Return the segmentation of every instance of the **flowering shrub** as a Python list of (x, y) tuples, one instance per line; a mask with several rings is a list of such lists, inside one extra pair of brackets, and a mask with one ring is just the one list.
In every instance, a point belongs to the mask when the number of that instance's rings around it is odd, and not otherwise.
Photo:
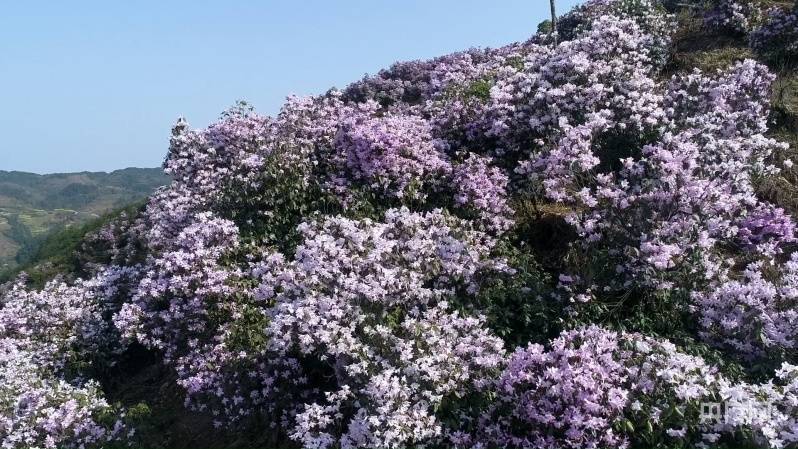
[(724, 422), (715, 425), (712, 433), (707, 434), (710, 442), (716, 441), (719, 432), (737, 428), (750, 429), (755, 444), (771, 447), (792, 447), (798, 442), (796, 415), (796, 402), (798, 391), (798, 370), (796, 366), (784, 363), (775, 373), (775, 379), (763, 384), (754, 385), (746, 383), (734, 384), (721, 381), (719, 395), (729, 404)]
[(104, 301), (110, 291), (104, 285), (115, 276), (109, 273), (110, 279), (99, 278), (70, 287), (58, 282), (51, 282), (40, 292), (28, 292), (19, 282), (3, 296), (0, 309), (0, 437), (3, 447), (16, 448), (39, 447), (94, 447), (122, 436), (123, 423), (115, 417), (116, 412), (105, 400), (98, 383), (83, 376), (90, 372), (92, 361), (113, 350), (114, 343), (112, 330), (103, 319)]
[[(670, 343), (634, 334), (613, 332), (596, 326), (566, 332), (551, 342), (550, 348), (534, 345), (515, 351), (495, 387), (498, 398), (493, 409), (480, 418), (480, 429), (473, 435), (456, 435), (460, 441), (503, 447), (612, 447), (672, 445), (699, 446), (722, 441), (778, 447), (795, 441), (795, 367), (785, 364), (777, 374), (780, 385), (772, 383), (760, 384), (734, 383), (709, 366), (700, 358), (681, 353)], [(701, 418), (700, 409), (701, 402), (712, 402), (715, 398), (728, 401), (729, 413), (722, 423)], [(775, 415), (764, 412), (768, 406), (775, 407)], [(739, 434), (750, 435), (740, 440)]]
[[(237, 245), (237, 229), (228, 221), (213, 218), (209, 213), (196, 216), (198, 222), (185, 228), (174, 241), (175, 249), (152, 261), (152, 270), (141, 280), (131, 301), (124, 304), (121, 312), (117, 316), (117, 326), (125, 331), (125, 336), (163, 351), (168, 359), (173, 358), (194, 332), (201, 332), (207, 328), (207, 308), (216, 297), (232, 294), (232, 290), (225, 282), (235, 274), (216, 263), (225, 250)], [(164, 332), (164, 322), (174, 323), (168, 333)]]
[(17, 339), (3, 338), (0, 342), (0, 380), (0, 435), (3, 447), (12, 448), (98, 447), (109, 440), (117, 439), (122, 430), (121, 420), (109, 425), (105, 422), (112, 416), (113, 410), (103, 397), (99, 384), (92, 380), (78, 385), (60, 378), (41, 365), (37, 351), (17, 344)]
[(452, 178), (452, 183), (455, 189), (454, 199), (456, 204), (473, 210), (475, 214), (484, 224), (487, 228), (501, 232), (509, 229), (512, 225), (512, 218), (513, 212), (508, 203), (507, 195), (508, 177), (503, 171), (492, 165), (490, 158), (473, 154), (469, 154), (464, 162), (454, 167)]
[[(272, 443), (313, 447), (671, 447), (755, 445), (774, 447), (796, 445), (796, 371), (795, 224), (786, 210), (757, 196), (757, 182), (780, 172), (773, 164), (788, 147), (769, 136), (770, 85), (775, 78), (764, 65), (748, 59), (716, 73), (688, 72), (663, 79), (674, 20), (656, 2), (644, 0), (590, 0), (561, 19), (557, 43), (543, 35), (495, 49), (474, 49), (424, 61), (402, 62), (342, 89), (307, 98), (290, 97), (276, 117), (261, 116), (241, 102), (205, 129), (191, 129), (182, 118), (174, 126), (164, 167), (174, 182), (155, 193), (141, 211), (118, 218), (85, 240), (80, 257), (86, 280), (52, 283), (35, 293), (18, 284), (3, 288), (0, 313), (0, 436), (6, 447), (96, 446), (124, 435), (117, 413), (103, 398), (97, 373), (117, 362), (127, 343), (159, 360), (185, 395), (185, 406), (221, 426), (270, 436)], [(723, 423), (702, 420), (702, 401), (748, 401), (752, 413), (731, 412)], [(753, 18), (735, 2), (717, 2), (718, 26), (750, 28)], [(569, 231), (554, 255), (543, 253), (546, 219)], [(768, 41), (763, 27), (751, 41)]]
[(747, 249), (754, 249), (763, 254), (772, 255), (780, 252), (784, 245), (795, 240), (795, 225), (790, 216), (785, 213), (783, 209), (767, 205), (762, 205), (738, 223), (737, 242)]
[[(501, 364), (503, 351), (501, 341), (485, 330), (479, 318), (464, 317), (450, 310), (446, 300), (456, 294), (472, 294), (477, 289), (476, 276), (481, 270), (503, 268), (486, 259), (491, 245), (480, 232), (468, 230), (465, 223), (436, 211), (414, 215), (405, 210), (388, 210), (383, 223), (332, 218), (317, 226), (303, 226), (305, 240), (297, 249), (296, 260), (285, 273), (259, 286), (260, 295), (276, 293), (274, 310), (270, 312), (269, 345), (275, 352), (297, 352), (331, 366), (335, 389), (326, 392), (325, 401), (308, 404), (298, 417), (292, 437), (307, 447), (406, 446), (440, 438), (443, 428), (433, 411), (449, 396), (462, 397)], [(273, 285), (274, 279), (284, 283), (278, 287)]]
[(627, 372), (622, 360), (615, 360), (618, 343), (614, 335), (596, 328), (568, 333), (553, 341), (551, 351), (547, 351), (539, 344), (515, 351), (497, 384), (500, 408), (507, 408), (506, 417), (484, 417), (484, 432), (494, 441), (493, 445), (504, 447), (615, 447), (623, 445), (625, 439), (613, 429), (613, 424), (619, 420), (628, 401), (629, 392), (626, 387)]
[(555, 49), (543, 46), (533, 47), (523, 60), (520, 69), (508, 66), (499, 71), (485, 114), (485, 134), (498, 138), (501, 146), (495, 151), (500, 154), (510, 151), (526, 151), (538, 147), (559, 136), (563, 127), (583, 125), (590, 116), (604, 110), (610, 111), (615, 120), (607, 125), (616, 123), (632, 132), (641, 132), (662, 119), (663, 111), (657, 108), (658, 98), (654, 80), (649, 76), (653, 71), (648, 50), (643, 41), (645, 35), (633, 21), (602, 17), (588, 33), (576, 39), (564, 42)]
[(752, 31), (749, 38), (751, 48), (759, 54), (773, 60), (785, 60), (794, 59), (798, 54), (798, 10), (795, 6), (792, 10), (786, 9), (773, 9), (768, 12), (768, 16), (764, 24)]
[[(767, 93), (771, 78), (766, 68), (751, 61), (745, 61), (714, 79), (705, 77), (698, 72), (672, 80), (662, 100), (669, 116), (669, 128), (656, 143), (643, 146), (637, 154), (621, 159), (619, 169), (602, 170), (601, 155), (595, 152), (599, 138), (611, 125), (611, 114), (607, 111), (592, 115), (584, 125), (566, 128), (563, 137), (551, 150), (542, 152), (520, 166), (518, 170), (540, 184), (545, 195), (552, 200), (576, 205), (578, 211), (567, 217), (580, 234), (582, 248), (602, 255), (594, 279), (584, 279), (594, 291), (624, 291), (633, 287), (692, 288), (695, 283), (715, 276), (721, 266), (715, 250), (726, 241), (738, 238), (737, 226), (756, 216), (767, 206), (760, 206), (752, 182), (755, 177), (776, 171), (765, 162), (773, 151), (782, 150), (783, 145), (762, 135), (766, 128), (764, 113), (769, 105)], [(761, 236), (772, 245), (789, 241), (791, 222), (787, 219), (783, 225), (774, 224), (784, 236)], [(692, 264), (701, 264), (687, 271), (680, 270)]]
[(335, 143), (335, 147), (343, 159), (342, 165), (352, 174), (348, 177), (355, 181), (362, 181), (372, 189), (385, 194), (390, 197), (407, 198), (411, 200), (425, 200), (426, 183), (444, 177), (451, 169), (449, 162), (435, 147), (428, 124), (424, 120), (414, 117), (402, 116), (390, 117), (367, 118), (363, 121), (344, 125)]
[(667, 61), (674, 25), (674, 18), (667, 13), (657, 0), (589, 0), (571, 10), (557, 21), (557, 29), (558, 35), (565, 39), (574, 39), (591, 27), (600, 25), (593, 23), (603, 16), (612, 16), (622, 19), (633, 20), (645, 33), (645, 44), (652, 56), (652, 59), (658, 67)]
[[(238, 246), (238, 229), (231, 221), (217, 218), (208, 212), (193, 216), (195, 222), (187, 227), (170, 243), (170, 249), (147, 261), (145, 274), (132, 291), (131, 297), (114, 317), (114, 322), (125, 337), (163, 353), (164, 361), (174, 367), (178, 375), (178, 383), (188, 391), (187, 404), (198, 410), (206, 410), (210, 407), (214, 415), (225, 414), (228, 420), (236, 421), (248, 416), (254, 409), (243, 406), (244, 398), (253, 407), (264, 404), (263, 410), (281, 414), (285, 410), (274, 407), (268, 399), (279, 390), (269, 386), (277, 379), (287, 378), (300, 383), (296, 361), (289, 358), (272, 360), (266, 365), (259, 347), (248, 348), (251, 352), (239, 351), (236, 340), (239, 330), (234, 324), (237, 320), (245, 326), (252, 322), (262, 324), (265, 318), (264, 312), (250, 305), (250, 289), (234, 283), (243, 274), (238, 270), (221, 264), (221, 258)], [(252, 374), (242, 376), (233, 366), (243, 370), (249, 365)]]
[(723, 30), (741, 34), (746, 34), (754, 29), (756, 25), (761, 19), (762, 13), (756, 1), (752, 0), (716, 0), (714, 6), (709, 9), (704, 19), (705, 25), (710, 28), (723, 31)]
[(716, 343), (730, 347), (734, 352), (750, 357), (774, 354), (776, 348), (791, 350), (797, 346), (796, 323), (798, 319), (795, 284), (798, 280), (798, 255), (794, 254), (788, 262), (784, 264), (776, 280), (769, 280), (764, 273), (765, 268), (761, 262), (749, 265), (745, 270), (741, 280), (730, 279), (723, 281), (706, 292), (695, 293), (695, 298), (702, 317), (701, 323), (705, 330), (705, 336)]

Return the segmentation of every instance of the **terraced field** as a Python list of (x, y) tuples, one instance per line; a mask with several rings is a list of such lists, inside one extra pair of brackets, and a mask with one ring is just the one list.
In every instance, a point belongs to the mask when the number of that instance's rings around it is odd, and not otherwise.
[(0, 171), (0, 273), (13, 269), (23, 263), (32, 255), (43, 240), (52, 233), (96, 218), (109, 211), (146, 198), (156, 188), (167, 183), (169, 178), (158, 168), (129, 168), (108, 173), (96, 172), (69, 173), (41, 175), (31, 173)]

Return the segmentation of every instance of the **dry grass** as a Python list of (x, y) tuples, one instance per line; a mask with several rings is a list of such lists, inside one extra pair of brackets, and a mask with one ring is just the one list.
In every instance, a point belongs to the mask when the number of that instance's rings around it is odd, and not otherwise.
[(670, 75), (678, 72), (691, 71), (696, 68), (706, 72), (712, 72), (727, 67), (736, 62), (753, 56), (744, 37), (715, 33), (704, 28), (702, 19), (689, 9), (684, 9), (679, 14), (679, 27), (674, 36), (671, 62), (667, 68), (665, 75)]
[(760, 0), (760, 4), (763, 10), (766, 10), (773, 7), (783, 8), (787, 9), (793, 7), (794, 2), (787, 0)]
[(774, 126), (779, 130), (794, 136), (798, 131), (798, 72), (785, 69), (779, 72), (777, 80), (773, 83), (773, 91), (772, 102)]
[(786, 209), (794, 216), (798, 216), (798, 72), (788, 69), (782, 69), (773, 85), (771, 120), (771, 129), (769, 136), (786, 143), (791, 147), (785, 151), (774, 155), (772, 162), (781, 168), (784, 161), (788, 159), (797, 164), (790, 168), (783, 168), (780, 174), (762, 180), (758, 185), (758, 194), (762, 197), (771, 201)]
[(727, 68), (737, 62), (754, 56), (748, 47), (732, 46), (700, 51), (682, 53), (674, 56), (680, 70), (690, 70), (697, 68), (704, 72), (710, 73)]

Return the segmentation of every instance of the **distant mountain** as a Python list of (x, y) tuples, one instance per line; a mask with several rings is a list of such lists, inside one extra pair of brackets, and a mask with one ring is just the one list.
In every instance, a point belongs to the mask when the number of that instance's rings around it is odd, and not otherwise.
[(158, 187), (169, 183), (169, 177), (159, 168), (128, 168), (107, 173), (99, 172), (60, 173), (43, 175), (14, 171), (0, 171), (0, 272), (11, 269), (25, 262), (47, 236), (56, 231), (90, 220), (110, 211), (144, 199)]
[(21, 207), (47, 210), (65, 209), (88, 213), (102, 213), (113, 207), (117, 207), (147, 196), (156, 188), (169, 182), (169, 177), (159, 168), (127, 168), (108, 173), (102, 172), (61, 173), (42, 175), (31, 173), (12, 171), (0, 171), (0, 207), (9, 208)]

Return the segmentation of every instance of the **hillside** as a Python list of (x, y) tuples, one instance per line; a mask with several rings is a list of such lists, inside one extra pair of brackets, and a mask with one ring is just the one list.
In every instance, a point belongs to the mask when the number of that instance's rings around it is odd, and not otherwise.
[(33, 276), (0, 286), (0, 439), (6, 447), (281, 448), (480, 448), (747, 447), (798, 448), (798, 165), (798, 3), (761, 0), (590, 0), (539, 28), (529, 40), (493, 49), (471, 49), (428, 60), (401, 62), (344, 87), (306, 98), (290, 97), (276, 117), (262, 116), (242, 101), (206, 128), (194, 129), (182, 118), (174, 125), (164, 166), (172, 181), (146, 202), (50, 238), (28, 266)]
[(42, 175), (22, 172), (0, 171), (0, 273), (14, 269), (18, 264), (23, 263), (35, 252), (38, 245), (46, 236), (58, 230), (89, 221), (120, 207), (145, 199), (158, 187), (168, 184), (169, 179), (160, 168), (128, 168), (107, 173), (99, 172), (65, 173)]

